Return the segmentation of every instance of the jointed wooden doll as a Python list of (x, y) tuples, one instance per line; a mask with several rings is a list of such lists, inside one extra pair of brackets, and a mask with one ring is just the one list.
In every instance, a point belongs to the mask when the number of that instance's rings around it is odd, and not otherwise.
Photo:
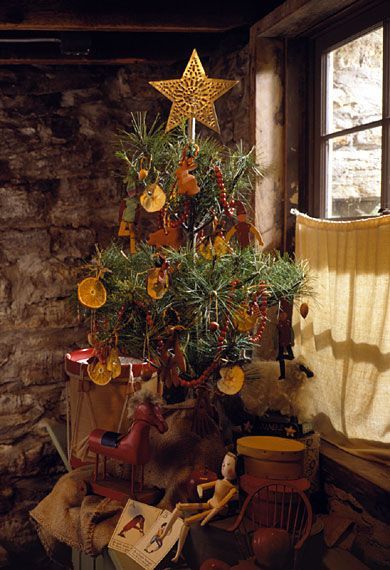
[(281, 380), (285, 379), (285, 360), (294, 360), (294, 354), (291, 346), (294, 344), (294, 334), (291, 325), (291, 314), (292, 308), (291, 303), (283, 299), (282, 299), (280, 303), (277, 327), (277, 345), (278, 353), (276, 358), (279, 362), (280, 370), (280, 374), (279, 379)]
[(236, 479), (236, 456), (229, 452), (224, 457), (221, 468), (223, 479), (218, 479), (214, 481), (198, 485), (197, 490), (199, 497), (202, 498), (203, 491), (209, 489), (214, 488), (214, 494), (208, 501), (197, 503), (177, 503), (172, 515), (164, 532), (163, 538), (167, 535), (177, 518), (195, 511), (201, 511), (183, 519), (184, 523), (181, 530), (176, 554), (172, 561), (177, 562), (182, 551), (191, 524), (201, 521), (201, 526), (205, 525), (233, 499), (237, 493), (237, 489), (232, 482)]
[(138, 199), (135, 191), (132, 189), (127, 191), (128, 197), (121, 201), (119, 216), (120, 228), (119, 226), (118, 236), (129, 236), (129, 245), (130, 253), (133, 254), (136, 252), (135, 225), (136, 221), (136, 211), (138, 204)]

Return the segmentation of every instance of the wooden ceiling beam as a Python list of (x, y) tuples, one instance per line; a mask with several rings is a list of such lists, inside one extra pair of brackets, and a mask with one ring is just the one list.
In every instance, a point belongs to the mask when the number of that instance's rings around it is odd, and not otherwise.
[(62, 33), (54, 32), (8, 32), (0, 32), (0, 63), (13, 65), (24, 64), (79, 64), (83, 65), (94, 64), (110, 64), (114, 65), (129, 64), (140, 62), (173, 63), (188, 59), (192, 50), (196, 46), (202, 58), (207, 57), (221, 42), (232, 41), (238, 45), (243, 45), (247, 42), (248, 32), (238, 31), (216, 34), (177, 34), (167, 33), (163, 35), (159, 33), (83, 33), (66, 32)]
[(265, 16), (252, 27), (251, 32), (254, 36), (267, 37), (300, 37), (311, 33), (314, 28), (327, 18), (346, 9), (354, 5), (359, 5), (366, 2), (366, 0), (287, 0), (271, 12)]
[[(65, 57), (59, 58), (29, 58), (25, 57), (19, 59), (15, 58), (11, 59), (0, 57), (0, 65), (115, 65), (129, 65), (137, 63), (162, 63), (162, 61), (158, 60), (126, 57), (94, 59)], [(174, 63), (172, 62), (163, 60), (164, 63)]]
[(213, 33), (226, 31), (250, 24), (242, 6), (222, 9), (211, 2), (202, 6), (191, 5), (187, 10), (187, 4), (183, 3), (174, 11), (168, 4), (166, 9), (161, 6), (143, 8), (138, 1), (136, 9), (128, 2), (120, 1), (106, 2), (105, 8), (97, 2), (68, 0), (1, 0), (0, 5), (0, 30), (60, 31), (151, 32)]

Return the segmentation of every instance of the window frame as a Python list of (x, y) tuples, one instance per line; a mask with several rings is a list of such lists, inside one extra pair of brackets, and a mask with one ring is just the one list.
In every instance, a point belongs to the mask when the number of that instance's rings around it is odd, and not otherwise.
[[(390, 21), (388, 8), (384, 2), (369, 11), (365, 11), (355, 16), (343, 19), (325, 29), (316, 37), (312, 39), (311, 64), (313, 72), (311, 90), (312, 109), (310, 113), (309, 141), (314, 143), (308, 147), (309, 165), (309, 184), (308, 209), (310, 214), (316, 217), (326, 218), (326, 197), (327, 171), (326, 144), (327, 140), (345, 134), (353, 133), (378, 126), (382, 126), (382, 161), (381, 184), (381, 208), (390, 208)], [(325, 134), (326, 120), (325, 112), (326, 106), (327, 53), (375, 29), (383, 25), (384, 56), (383, 77), (383, 101), (382, 118), (376, 121), (341, 130), (335, 133)], [(327, 216), (327, 219), (341, 220), (349, 218)], [(357, 219), (366, 218), (371, 216), (358, 216), (349, 219)]]

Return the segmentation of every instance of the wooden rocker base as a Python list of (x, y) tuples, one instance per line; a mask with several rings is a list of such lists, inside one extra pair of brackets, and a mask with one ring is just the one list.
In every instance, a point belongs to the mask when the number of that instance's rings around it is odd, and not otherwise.
[(115, 500), (124, 504), (126, 503), (128, 499), (133, 499), (137, 501), (152, 505), (154, 505), (161, 499), (162, 491), (155, 487), (153, 488), (147, 488), (145, 487), (141, 490), (135, 489), (132, 497), (131, 488), (131, 484), (128, 480), (106, 479), (98, 479), (97, 481), (91, 480), (89, 483), (93, 493), (102, 496)]

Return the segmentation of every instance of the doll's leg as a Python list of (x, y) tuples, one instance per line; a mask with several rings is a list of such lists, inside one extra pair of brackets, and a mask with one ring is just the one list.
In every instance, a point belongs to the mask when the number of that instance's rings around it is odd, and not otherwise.
[(208, 505), (203, 505), (202, 509), (206, 506), (207, 510), (203, 512), (193, 515), (185, 519), (184, 524), (181, 530), (178, 542), (177, 551), (174, 558), (173, 557), (172, 562), (176, 562), (178, 561), (183, 548), (190, 529), (191, 524), (208, 516), (215, 509), (210, 509)]
[(223, 507), (215, 507), (208, 513), (202, 513), (203, 515), (207, 514), (201, 523), (201, 526), (203, 526), (207, 524), (221, 509)]
[[(164, 538), (170, 531), (177, 518), (181, 516), (183, 513), (200, 510), (207, 510), (211, 507), (206, 503), (177, 503), (177, 504), (166, 526), (161, 538)], [(190, 519), (193, 517), (189, 517)]]
[(284, 358), (289, 360), (293, 360), (294, 358), (294, 354), (291, 345), (287, 345), (286, 348), (287, 355), (285, 354)]
[(178, 562), (180, 556), (186, 540), (187, 536), (189, 532), (190, 528), (186, 523), (182, 527), (179, 538), (177, 548), (176, 554), (172, 560), (174, 563)]
[(280, 373), (279, 380), (285, 379), (285, 362), (283, 357), (278, 358), (280, 370)]

